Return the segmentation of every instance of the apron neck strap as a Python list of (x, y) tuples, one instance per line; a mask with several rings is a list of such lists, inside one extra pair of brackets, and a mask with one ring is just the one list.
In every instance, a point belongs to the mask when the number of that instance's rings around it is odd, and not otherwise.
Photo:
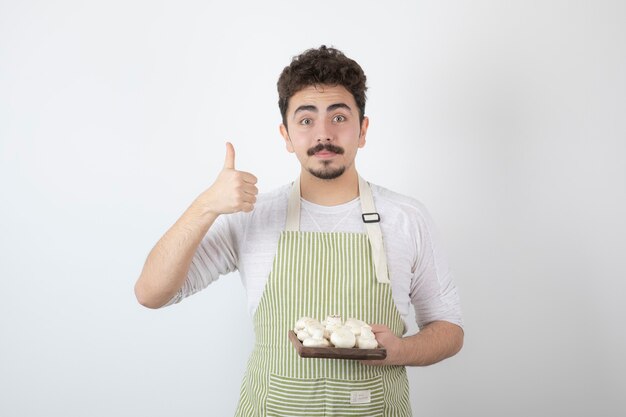
[(287, 216), (285, 231), (299, 231), (300, 227), (301, 196), (300, 183), (300, 176), (298, 176), (292, 185), (288, 201)]
[[(358, 179), (361, 208), (361, 214), (372, 250), (373, 261), (375, 266), (378, 281), (382, 283), (389, 283), (387, 260), (383, 244), (382, 233), (380, 226), (380, 216), (376, 211), (371, 188), (368, 183), (359, 176)], [(292, 186), (288, 201), (286, 225), (285, 231), (299, 231), (300, 227), (301, 199), (300, 178), (299, 175)]]

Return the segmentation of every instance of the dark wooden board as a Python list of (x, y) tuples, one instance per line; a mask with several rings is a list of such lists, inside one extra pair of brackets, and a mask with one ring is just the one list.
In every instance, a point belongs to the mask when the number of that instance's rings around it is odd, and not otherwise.
[(289, 338), (300, 357), (307, 358), (318, 358), (341, 359), (369, 360), (374, 359), (382, 359), (386, 358), (386, 349), (382, 348), (370, 349), (348, 348), (324, 347), (305, 347), (299, 339), (293, 330), (289, 330)]

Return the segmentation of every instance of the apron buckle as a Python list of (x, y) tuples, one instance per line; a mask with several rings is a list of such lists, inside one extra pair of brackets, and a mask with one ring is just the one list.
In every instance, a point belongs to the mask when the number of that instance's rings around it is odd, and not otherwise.
[(373, 213), (362, 213), (362, 218), (364, 223), (376, 223), (380, 222), (380, 217), (379, 213), (375, 212), (371, 212)]

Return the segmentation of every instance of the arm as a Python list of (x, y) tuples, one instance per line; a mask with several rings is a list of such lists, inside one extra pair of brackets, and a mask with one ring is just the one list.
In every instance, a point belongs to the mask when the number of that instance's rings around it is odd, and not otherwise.
[(248, 212), (253, 209), (258, 190), (255, 185), (257, 180), (252, 174), (234, 170), (234, 147), (228, 142), (225, 164), (213, 185), (199, 196), (178, 220), (157, 243), (148, 256), (140, 276), (135, 285), (135, 294), (140, 304), (150, 308), (158, 308), (166, 304), (184, 284), (193, 256), (203, 238), (220, 214), (233, 213), (241, 211)]
[(463, 345), (464, 333), (460, 326), (444, 321), (434, 321), (423, 327), (417, 334), (402, 338), (395, 336), (387, 326), (381, 325), (372, 325), (372, 329), (378, 341), (387, 351), (387, 356), (384, 360), (362, 361), (366, 365), (394, 365), (417, 366), (426, 366), (436, 363), (452, 356), (459, 352)]
[(433, 223), (425, 208), (419, 204), (415, 206), (418, 210), (412, 222), (414, 228), (409, 235), (407, 245), (413, 248), (414, 257), (411, 267), (411, 281), (408, 294), (415, 309), (416, 320), (421, 330), (417, 334), (401, 338), (392, 333), (389, 328), (383, 325), (372, 325), (372, 330), (380, 344), (387, 349), (387, 359), (365, 364), (425, 366), (439, 362), (458, 353), (462, 347), (464, 336), (459, 299), (450, 271), (437, 237)]

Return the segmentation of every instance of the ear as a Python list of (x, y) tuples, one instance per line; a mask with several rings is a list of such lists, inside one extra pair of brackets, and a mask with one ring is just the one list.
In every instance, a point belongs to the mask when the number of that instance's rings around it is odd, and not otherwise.
[(286, 126), (285, 125), (281, 123), (279, 127), (279, 130), (281, 135), (285, 141), (287, 151), (291, 153), (294, 153), (294, 149)]
[(361, 126), (358, 144), (359, 148), (363, 148), (365, 146), (366, 140), (366, 135), (369, 124), (369, 119), (368, 117), (364, 117), (363, 122), (362, 120)]

